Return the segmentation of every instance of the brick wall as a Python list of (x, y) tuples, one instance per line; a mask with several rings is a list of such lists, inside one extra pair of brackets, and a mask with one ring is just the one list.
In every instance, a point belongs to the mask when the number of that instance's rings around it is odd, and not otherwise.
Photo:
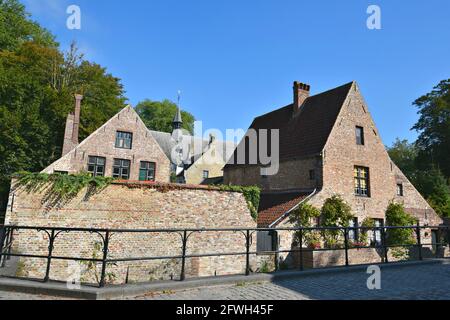
[[(297, 159), (286, 161), (281, 161), (279, 167), (279, 171), (276, 175), (264, 177), (261, 176), (261, 167), (255, 165), (253, 166), (229, 166), (224, 168), (224, 180), (225, 184), (242, 185), (256, 185), (260, 187), (265, 191), (270, 191), (296, 189), (306, 189), (311, 190), (318, 188), (322, 185), (322, 168), (320, 164), (320, 158), (314, 157), (310, 157), (303, 159)], [(315, 170), (315, 179), (310, 179), (310, 170)]]
[[(11, 193), (6, 223), (10, 225), (131, 229), (204, 228), (226, 228), (257, 227), (252, 219), (244, 197), (241, 193), (227, 192), (196, 186), (184, 186), (165, 184), (152, 185), (137, 183), (115, 183), (98, 193), (86, 198), (86, 190), (60, 207), (48, 207), (45, 201), (45, 190), (34, 193), (28, 193), (20, 187)], [(118, 233), (111, 238), (109, 256), (115, 258), (181, 255), (181, 237), (177, 234), (156, 233), (152, 234)], [(124, 283), (127, 273), (130, 282), (177, 278), (180, 272), (180, 261), (167, 259), (162, 261), (153, 261), (126, 263), (122, 262), (115, 265), (109, 265), (107, 271), (116, 277), (115, 283)], [(188, 254), (195, 254), (225, 252), (245, 252), (245, 239), (242, 234), (230, 232), (212, 233), (194, 233), (188, 240)], [(187, 276), (208, 276), (241, 273), (245, 271), (245, 256), (231, 257), (195, 258), (187, 260)], [(101, 240), (99, 235), (79, 232), (60, 234), (55, 243), (54, 256), (78, 256), (88, 258), (101, 253), (94, 249), (94, 244)], [(15, 235), (14, 252), (43, 255), (47, 253), (48, 243), (44, 232), (22, 231)], [(45, 272), (45, 259), (21, 259), (17, 272), (22, 276), (42, 278)], [(65, 280), (70, 272), (68, 261), (53, 261), (51, 271), (51, 279)], [(95, 270), (91, 270), (85, 274), (87, 283), (95, 280)], [(252, 265), (256, 258), (252, 257)]]

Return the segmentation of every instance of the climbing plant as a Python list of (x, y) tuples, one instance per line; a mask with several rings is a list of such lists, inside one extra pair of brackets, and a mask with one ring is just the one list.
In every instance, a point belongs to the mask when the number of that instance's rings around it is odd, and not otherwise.
[(14, 175), (17, 180), (16, 187), (22, 187), (29, 192), (38, 192), (45, 191), (44, 202), (50, 205), (57, 205), (68, 201), (79, 194), (82, 189), (87, 188), (87, 197), (103, 189), (111, 183), (113, 179), (109, 177), (94, 177), (86, 173), (70, 175), (57, 173), (53, 174), (21, 172)]

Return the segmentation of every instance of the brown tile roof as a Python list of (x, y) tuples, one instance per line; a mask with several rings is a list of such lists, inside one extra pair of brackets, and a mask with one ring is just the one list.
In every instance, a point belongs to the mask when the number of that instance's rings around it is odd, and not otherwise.
[(290, 192), (280, 192), (262, 193), (260, 201), (258, 219), (257, 223), (259, 228), (266, 228), (287, 212), (297, 205), (303, 200), (307, 198), (312, 192), (288, 191)]
[[(280, 129), (280, 160), (283, 160), (314, 155), (320, 153), (323, 149), (343, 104), (352, 86), (353, 82), (344, 85), (328, 91), (307, 98), (302, 107), (301, 111), (294, 117), (292, 116), (293, 108), (292, 104), (255, 118), (250, 128), (257, 130), (262, 129)], [(236, 160), (236, 150), (234, 156)]]

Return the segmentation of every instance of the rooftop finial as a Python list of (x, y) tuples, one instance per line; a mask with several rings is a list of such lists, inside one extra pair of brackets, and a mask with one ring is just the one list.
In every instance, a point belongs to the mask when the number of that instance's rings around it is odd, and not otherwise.
[(177, 112), (173, 121), (173, 128), (174, 130), (181, 129), (182, 123), (183, 123), (182, 118), (180, 106), (181, 94), (181, 90), (178, 90), (177, 105)]

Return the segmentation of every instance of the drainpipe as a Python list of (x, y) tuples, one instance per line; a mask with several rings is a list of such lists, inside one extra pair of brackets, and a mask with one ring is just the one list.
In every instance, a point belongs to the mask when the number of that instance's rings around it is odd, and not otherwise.
[(317, 190), (317, 187), (310, 195), (301, 201), (295, 206), (286, 212), (269, 226), (268, 228), (272, 228), (285, 218), (293, 211), (297, 209), (300, 205), (306, 202), (310, 199), (316, 194)]

